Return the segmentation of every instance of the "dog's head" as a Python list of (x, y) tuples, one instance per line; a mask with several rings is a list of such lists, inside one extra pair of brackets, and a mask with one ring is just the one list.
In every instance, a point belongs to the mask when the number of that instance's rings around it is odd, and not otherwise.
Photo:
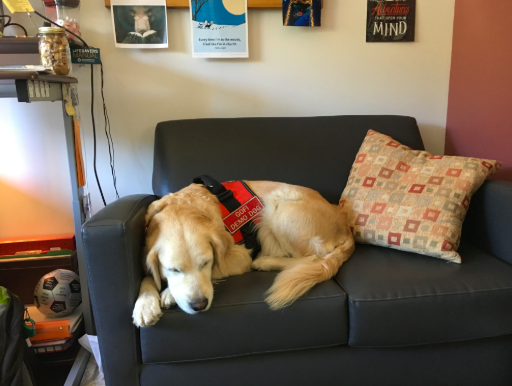
[(246, 272), (250, 269), (251, 259), (245, 248), (235, 245), (231, 236), (224, 228), (216, 199), (211, 197), (205, 189), (198, 186), (192, 186), (176, 194), (166, 196), (149, 207), (146, 219), (148, 224), (146, 246), (147, 250), (146, 265), (148, 273), (152, 275), (159, 290), (161, 289), (161, 281), (166, 280), (172, 295), (181, 309), (190, 314), (208, 310), (211, 305), (213, 297), (213, 287), (212, 280), (235, 274)]

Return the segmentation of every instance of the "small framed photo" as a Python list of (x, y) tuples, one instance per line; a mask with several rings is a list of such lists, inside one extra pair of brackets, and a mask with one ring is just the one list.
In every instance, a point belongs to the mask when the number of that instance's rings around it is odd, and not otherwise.
[(367, 0), (367, 19), (366, 42), (414, 42), (415, 38), (415, 22), (416, 0), (396, 0), (392, 1), (386, 0)]
[(283, 25), (286, 26), (313, 27), (317, 27), (321, 26), (321, 20), (322, 0), (283, 0), (282, 6), (283, 18)]
[(115, 46), (122, 48), (168, 48), (167, 23), (167, 10), (165, 0), (111, 0), (112, 12), (112, 19), (114, 30)]

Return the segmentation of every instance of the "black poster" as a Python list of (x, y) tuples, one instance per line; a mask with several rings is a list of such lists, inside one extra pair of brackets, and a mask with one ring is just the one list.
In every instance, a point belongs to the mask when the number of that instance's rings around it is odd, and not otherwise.
[(368, 0), (366, 42), (410, 42), (414, 41), (415, 33), (415, 16), (416, 0), (395, 0), (391, 1), (383, 0)]

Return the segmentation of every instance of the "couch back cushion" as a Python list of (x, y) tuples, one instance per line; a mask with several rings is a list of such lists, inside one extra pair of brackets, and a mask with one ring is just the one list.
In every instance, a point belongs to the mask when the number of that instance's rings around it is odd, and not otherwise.
[(182, 120), (161, 122), (156, 127), (153, 181), (153, 190), (156, 195), (163, 196), (189, 185), (194, 177), (204, 174), (208, 174), (220, 181), (239, 180), (271, 180), (309, 187), (318, 191), (331, 203), (336, 204), (346, 184), (352, 164), (369, 129), (391, 136), (403, 144), (419, 150), (424, 148), (415, 118), (400, 116), (367, 116), (298, 117), (294, 118), (239, 118)]

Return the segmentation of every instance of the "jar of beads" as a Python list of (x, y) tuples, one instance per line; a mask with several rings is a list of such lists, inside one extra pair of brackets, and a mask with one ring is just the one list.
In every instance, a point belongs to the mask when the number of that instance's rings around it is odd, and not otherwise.
[(69, 44), (65, 36), (65, 32), (64, 28), (56, 27), (41, 27), (38, 34), (39, 40), (39, 50), (41, 57), (42, 65), (47, 69), (58, 75), (68, 75), (71, 70), (71, 57)]

